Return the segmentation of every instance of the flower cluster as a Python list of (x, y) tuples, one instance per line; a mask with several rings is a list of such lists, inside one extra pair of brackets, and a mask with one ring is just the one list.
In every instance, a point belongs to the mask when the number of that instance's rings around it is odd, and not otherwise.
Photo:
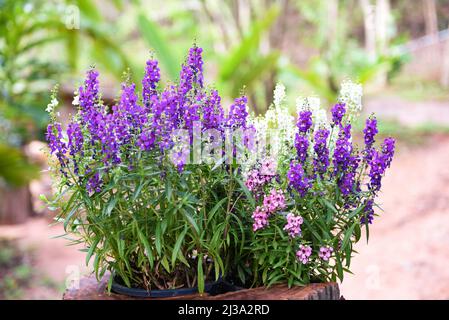
[(312, 253), (312, 247), (308, 245), (304, 245), (302, 243), (299, 247), (299, 249), (296, 253), (297, 259), (303, 264), (307, 264)]
[(269, 212), (267, 212), (266, 208), (259, 206), (258, 205), (252, 215), (252, 219), (254, 220), (253, 227), (253, 231), (258, 231), (256, 230), (262, 229), (269, 224), (269, 219), (268, 221), (269, 216)]
[(247, 175), (246, 179), (245, 184), (249, 191), (250, 191), (258, 198), (261, 194), (263, 187), (273, 180), (273, 179), (276, 174), (276, 164), (272, 158), (268, 158), (263, 160), (261, 164), (256, 168), (252, 169)]
[(315, 153), (314, 164), (315, 171), (321, 176), (326, 172), (329, 165), (329, 150), (327, 146), (327, 140), (330, 134), (329, 130), (325, 129), (320, 129), (316, 131), (314, 139), (315, 140), (314, 149)]
[(331, 256), (333, 251), (334, 251), (332, 247), (326, 246), (324, 246), (319, 249), (319, 253), (318, 255), (321, 259), (325, 261), (329, 261), (329, 260)]
[(295, 163), (293, 160), (290, 165), (290, 168), (287, 174), (287, 178), (289, 182), (289, 185), (295, 189), (300, 195), (302, 197), (304, 197), (311, 186), (311, 183), (306, 175), (304, 170), (301, 164), (299, 163)]
[[(316, 266), (332, 275), (334, 279), (341, 276), (332, 269), (334, 259), (338, 263), (351, 260), (352, 248), (343, 238), (349, 239), (360, 238), (355, 233), (361, 227), (368, 227), (373, 222), (375, 199), (381, 187), (381, 182), (394, 156), (395, 142), (393, 138), (387, 138), (381, 143), (380, 148), (376, 147), (377, 119), (373, 116), (368, 117), (363, 133), (364, 147), (354, 145), (351, 121), (360, 110), (361, 91), (359, 86), (348, 82), (344, 86), (340, 101), (331, 108), (332, 120), (328, 124), (319, 107), (319, 99), (309, 98), (298, 100), (298, 112), (296, 122), (292, 122), (294, 134), (289, 137), (281, 135), (280, 146), (286, 146), (288, 152), (279, 153), (275, 179), (259, 179), (258, 166), (253, 166), (245, 182), (248, 188), (254, 192), (257, 187), (256, 208), (252, 216), (255, 238), (260, 244), (252, 244), (264, 254), (270, 255), (284, 245), (283, 250), (291, 252), (291, 246), (299, 246), (295, 253), (297, 259), (310, 274), (314, 274)], [(283, 191), (286, 215), (271, 215), (276, 210), (272, 200), (274, 190)], [(267, 117), (270, 121), (258, 118), (255, 122), (257, 129), (265, 130), (275, 122), (275, 109), (267, 112)], [(277, 109), (283, 100), (283, 91), (277, 87), (274, 102)], [(256, 232), (261, 229), (265, 229), (272, 232)], [(308, 263), (316, 256), (314, 265)], [(273, 242), (272, 246), (265, 247), (267, 242)], [(281, 228), (288, 236), (279, 232)], [(265, 136), (256, 133), (256, 137)], [(334, 250), (339, 252), (334, 256)], [(290, 277), (285, 273), (285, 279)]]
[[(163, 90), (159, 89), (160, 71), (157, 60), (151, 59), (147, 61), (142, 82), (142, 95), (140, 100), (134, 83), (124, 81), (118, 102), (111, 106), (105, 106), (99, 92), (98, 72), (93, 68), (88, 71), (83, 85), (79, 87), (77, 101), (79, 112), (68, 125), (66, 134), (63, 132), (60, 124), (55, 122), (48, 125), (47, 136), (51, 153), (56, 155), (61, 165), (62, 171), (72, 169), (79, 180), (84, 182), (87, 189), (93, 192), (99, 192), (108, 175), (115, 166), (125, 164), (131, 169), (139, 156), (139, 151), (153, 154), (161, 162), (171, 155), (178, 170), (182, 172), (190, 158), (189, 148), (173, 150), (176, 130), (185, 129), (191, 135), (188, 142), (192, 143), (196, 124), (199, 123), (203, 130), (216, 129), (222, 132), (225, 127), (247, 127), (247, 97), (237, 98), (230, 108), (229, 116), (225, 116), (221, 103), (221, 98), (216, 90), (207, 90), (204, 85), (202, 49), (196, 46), (190, 49), (186, 62), (182, 67), (178, 84), (169, 85)], [(80, 157), (84, 163), (80, 167)], [(50, 111), (54, 114), (53, 106)], [(255, 181), (256, 185), (261, 181)]]
[(269, 224), (268, 220), (270, 215), (275, 213), (280, 210), (283, 210), (286, 206), (285, 202), (285, 198), (282, 192), (275, 189), (272, 189), (269, 194), (266, 194), (263, 199), (263, 206), (257, 206), (255, 210), (252, 215), (253, 221), (254, 219), (253, 226), (253, 230), (256, 231), (263, 228)]
[(273, 213), (279, 210), (281, 210), (285, 208), (285, 198), (282, 191), (279, 191), (275, 189), (272, 189), (270, 193), (264, 196), (263, 203), (264, 208), (270, 213)]
[(297, 216), (291, 213), (290, 212), (287, 216), (287, 223), (284, 227), (283, 230), (287, 231), (290, 237), (294, 237), (302, 235), (301, 234), (301, 224), (303, 223), (303, 219), (301, 216)]

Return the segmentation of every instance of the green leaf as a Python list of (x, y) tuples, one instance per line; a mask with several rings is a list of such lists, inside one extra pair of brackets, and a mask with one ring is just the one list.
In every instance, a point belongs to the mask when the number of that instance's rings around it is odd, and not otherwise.
[(199, 293), (203, 293), (204, 292), (205, 282), (203, 270), (203, 254), (199, 254), (198, 257), (197, 275), (198, 281), (197, 279), (198, 285), (198, 289)]
[(194, 219), (185, 209), (181, 208), (180, 210), (183, 214), (187, 220), (188, 222), (193, 228), (198, 235), (200, 232), (199, 228), (195, 220)]
[(89, 263), (90, 259), (94, 252), (98, 244), (99, 243), (101, 238), (100, 237), (96, 237), (98, 238), (95, 238), (90, 247), (86, 256), (86, 267)]
[(322, 198), (318, 200), (323, 203), (324, 203), (325, 206), (329, 209), (336, 214), (338, 214), (338, 211), (332, 203), (331, 203), (326, 199)]
[(155, 23), (151, 21), (142, 13), (139, 13), (137, 20), (137, 24), (140, 32), (142, 36), (149, 46), (153, 48), (155, 51), (159, 60), (172, 80), (176, 79), (178, 75), (177, 63), (177, 59), (173, 56), (173, 52), (170, 48), (170, 41), (164, 38), (161, 28)]
[(355, 226), (360, 222), (356, 221), (351, 226), (345, 233), (344, 239), (343, 239), (341, 247), (341, 251), (345, 251), (347, 245), (349, 241), (355, 227)]
[(232, 78), (244, 62), (250, 59), (253, 54), (254, 49), (258, 48), (261, 39), (264, 33), (267, 32), (276, 19), (279, 14), (279, 7), (275, 4), (269, 8), (261, 19), (256, 21), (251, 25), (249, 34), (243, 38), (241, 42), (230, 52), (222, 62), (219, 72), (219, 77), (221, 81), (226, 81)]
[(249, 90), (253, 90), (256, 84), (261, 80), (263, 80), (265, 75), (271, 71), (276, 69), (277, 63), (280, 55), (279, 52), (271, 52), (265, 56), (258, 57), (256, 61), (247, 66), (244, 72), (240, 72), (241, 76), (237, 76), (233, 78), (233, 84), (232, 95), (236, 96), (239, 94), (240, 90), (244, 87)]
[(155, 244), (156, 250), (159, 256), (161, 255), (162, 249), (162, 236), (161, 223), (157, 223), (156, 227), (155, 236)]
[(113, 197), (112, 195), (108, 202), (106, 207), (105, 208), (104, 214), (108, 216), (112, 213), (112, 211), (115, 207), (119, 199), (119, 197), (114, 195)]
[(169, 274), (171, 272), (170, 269), (169, 263), (165, 255), (161, 260), (161, 263), (162, 265)]
[(211, 219), (212, 219), (214, 215), (217, 211), (228, 199), (227, 197), (225, 198), (224, 198), (218, 202), (216, 204), (208, 213), (208, 218)]
[(175, 245), (173, 249), (172, 256), (171, 261), (172, 259), (172, 265), (174, 269), (175, 267), (176, 259), (177, 259), (181, 246), (184, 240), (184, 238), (188, 230), (187, 226), (185, 226), (183, 231), (178, 237), (176, 241)]
[(362, 205), (351, 212), (348, 218), (348, 220), (350, 220), (354, 217), (358, 215), (359, 215), (359, 213), (363, 210), (365, 206), (363, 205)]
[(140, 229), (138, 225), (136, 227), (139, 239), (143, 243), (150, 265), (151, 268), (153, 268), (154, 264), (154, 258), (151, 246), (150, 245), (147, 238), (145, 236)]
[(77, 5), (81, 13), (86, 17), (98, 23), (102, 21), (103, 20), (99, 10), (98, 9), (94, 2), (90, 0), (77, 0)]
[(252, 207), (255, 207), (255, 202), (254, 198), (249, 190), (246, 186), (239, 178), (235, 177), (234, 177), (235, 179), (239, 184), (242, 189), (242, 190), (245, 194), (247, 199), (250, 203)]

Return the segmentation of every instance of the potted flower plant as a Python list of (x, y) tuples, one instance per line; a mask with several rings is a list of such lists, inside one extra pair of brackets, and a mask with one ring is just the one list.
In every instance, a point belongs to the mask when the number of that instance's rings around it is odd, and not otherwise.
[(112, 273), (108, 283), (108, 289), (136, 296), (159, 297), (210, 291), (218, 281), (226, 280), (243, 287), (268, 286), (277, 283), (303, 285), (315, 281), (334, 281), (348, 271), (354, 243), (359, 240), (373, 218), (374, 201), (379, 191), (381, 179), (393, 156), (394, 140), (388, 137), (379, 150), (375, 150), (376, 121), (374, 117), (369, 118), (364, 132), (365, 146), (359, 150), (353, 146), (350, 122), (356, 113), (361, 95), (353, 91), (357, 86), (350, 83), (344, 84), (340, 101), (332, 110), (332, 122), (325, 121), (325, 112), (317, 107), (314, 99), (300, 100), (296, 124), (285, 105), (283, 87), (279, 84), (275, 92), (275, 101), (264, 116), (256, 117), (248, 112), (246, 96), (238, 97), (227, 111), (223, 109), (218, 91), (204, 85), (202, 49), (194, 45), (183, 65), (178, 82), (159, 87), (160, 74), (157, 61), (151, 58), (147, 63), (140, 98), (133, 83), (123, 82), (119, 100), (112, 106), (104, 105), (99, 92), (98, 72), (94, 69), (89, 70), (84, 84), (77, 90), (74, 102), (77, 108), (64, 131), (56, 116), (55, 103), (49, 109), (52, 119), (47, 132), (57, 193), (49, 205), (60, 210), (58, 218), (64, 225), (66, 232), (76, 236), (75, 242), (86, 244), (86, 263), (92, 260), (95, 275), (99, 280), (109, 269)]

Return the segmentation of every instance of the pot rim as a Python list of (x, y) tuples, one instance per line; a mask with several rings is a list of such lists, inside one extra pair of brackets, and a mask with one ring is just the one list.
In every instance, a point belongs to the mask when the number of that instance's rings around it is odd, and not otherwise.
[[(141, 288), (130, 288), (124, 285), (117, 283), (114, 275), (112, 282), (111, 291), (118, 294), (121, 294), (133, 297), (144, 298), (159, 298), (172, 297), (193, 294), (198, 293), (198, 287), (174, 289), (168, 289), (160, 290), (162, 289), (152, 290), (148, 290)], [(206, 282), (204, 288), (204, 292), (210, 291), (214, 285), (218, 284), (223, 280), (219, 279), (216, 281), (210, 282)]]

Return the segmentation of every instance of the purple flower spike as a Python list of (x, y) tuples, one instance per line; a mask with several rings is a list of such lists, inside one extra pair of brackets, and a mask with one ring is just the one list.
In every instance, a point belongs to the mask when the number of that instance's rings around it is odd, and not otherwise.
[(304, 163), (307, 157), (309, 142), (307, 137), (298, 133), (296, 133), (295, 140), (295, 146), (297, 153), (298, 158), (301, 163)]
[(60, 162), (61, 167), (65, 167), (67, 163), (66, 153), (67, 151), (67, 146), (63, 139), (61, 124), (56, 122), (56, 123), (47, 125), (47, 129), (46, 138), (49, 144), (51, 154), (55, 154)]
[(371, 199), (365, 201), (365, 207), (362, 213), (361, 220), (360, 220), (362, 224), (364, 224), (369, 223), (367, 224), (372, 224), (374, 217), (374, 208), (373, 210), (374, 201)]
[(150, 107), (151, 103), (151, 97), (157, 94), (156, 88), (158, 83), (160, 80), (160, 70), (158, 66), (158, 61), (150, 59), (146, 63), (145, 74), (142, 80), (142, 96), (143, 102), (146, 107)]
[(334, 106), (331, 111), (332, 115), (332, 119), (334, 124), (337, 125), (341, 125), (342, 119), (346, 112), (345, 104), (343, 103), (339, 103), (335, 105)]
[(290, 168), (287, 174), (287, 177), (289, 181), (290, 186), (291, 186), (299, 193), (301, 197), (304, 197), (307, 193), (308, 190), (311, 186), (311, 184), (306, 176), (302, 166), (300, 163), (295, 163), (292, 161), (290, 165)]
[(224, 113), (221, 104), (221, 98), (216, 90), (213, 90), (203, 105), (203, 111), (202, 109), (203, 117), (203, 129), (220, 129), (221, 125), (223, 122)]
[(312, 113), (313, 112), (305, 110), (307, 111), (301, 111), (298, 116), (297, 125), (298, 128), (300, 133), (307, 133), (308, 129), (309, 130), (313, 123), (312, 122)]
[(386, 167), (390, 167), (394, 154), (395, 150), (395, 140), (392, 138), (390, 137), (385, 139), (381, 147), (382, 149), (382, 153), (385, 158), (385, 165)]
[(350, 133), (351, 127), (350, 123), (347, 126), (340, 128), (340, 133), (335, 145), (333, 161), (334, 166), (335, 170), (335, 173), (344, 172), (348, 167), (351, 154), (352, 150), (352, 145), (350, 141), (351, 135)]
[(327, 140), (330, 134), (329, 130), (325, 129), (320, 129), (316, 131), (314, 138), (315, 143), (314, 145), (314, 149), (316, 156), (314, 159), (314, 168), (315, 172), (322, 176), (326, 172), (329, 165), (329, 150), (327, 147)]
[(377, 121), (375, 117), (371, 117), (366, 120), (366, 125), (364, 131), (363, 129), (364, 134), (364, 138), (366, 149), (366, 150), (370, 150), (375, 141), (375, 137), (378, 132), (377, 125)]
[(247, 98), (246, 96), (242, 96), (242, 97), (235, 99), (234, 104), (231, 105), (227, 121), (228, 126), (232, 128), (246, 128), (246, 119), (248, 115), (247, 106)]

